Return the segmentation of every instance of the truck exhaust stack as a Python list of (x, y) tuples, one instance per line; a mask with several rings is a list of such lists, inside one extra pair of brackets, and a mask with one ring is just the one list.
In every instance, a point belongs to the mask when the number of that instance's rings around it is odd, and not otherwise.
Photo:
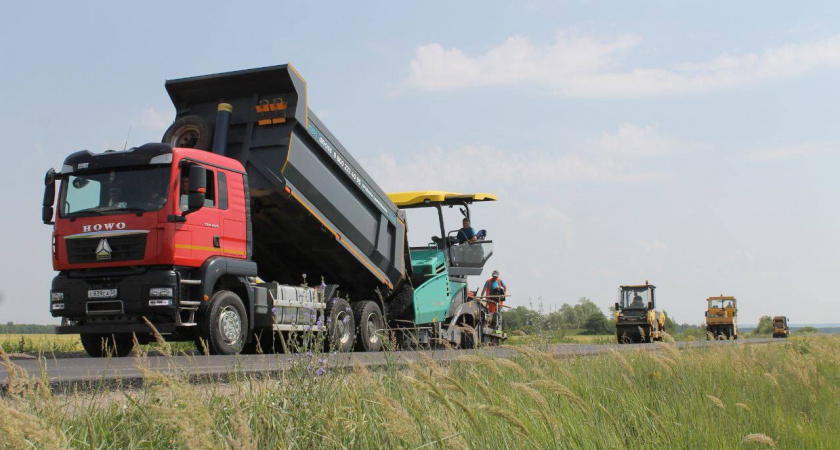
[(227, 147), (228, 131), (233, 110), (232, 105), (227, 103), (219, 103), (217, 111), (215, 129), (212, 152), (223, 156), (227, 156)]

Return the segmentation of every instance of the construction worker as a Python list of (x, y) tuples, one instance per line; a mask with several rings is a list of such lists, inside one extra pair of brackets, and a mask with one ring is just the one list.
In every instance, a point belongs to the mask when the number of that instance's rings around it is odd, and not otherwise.
[(497, 304), (498, 301), (498, 308), (502, 307), (504, 300), (504, 295), (506, 295), (506, 287), (503, 281), (499, 276), (499, 271), (495, 269), (492, 273), (492, 277), (485, 282), (481, 295), (484, 297), (488, 296), (493, 297), (487, 301), (488, 311), (491, 315), (491, 323), (495, 324), (496, 320)]
[(470, 225), (470, 218), (464, 218), (462, 222), (462, 228), (458, 231), (457, 236), (457, 243), (462, 244), (469, 241), (471, 242), (477, 240), (476, 232)]

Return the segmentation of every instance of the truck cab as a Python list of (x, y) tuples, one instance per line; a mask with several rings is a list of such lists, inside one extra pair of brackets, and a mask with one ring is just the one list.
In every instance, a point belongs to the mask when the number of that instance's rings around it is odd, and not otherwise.
[(707, 298), (706, 325), (707, 339), (738, 339), (737, 310), (737, 299), (732, 296), (721, 296), (711, 297)]
[[(149, 322), (159, 332), (176, 338), (193, 339), (196, 333), (195, 315), (208, 293), (201, 291), (199, 282), (219, 272), (226, 288), (247, 297), (245, 276), (256, 276), (256, 265), (248, 259), (250, 249), (249, 232), (245, 217), (248, 210), (245, 171), (238, 161), (205, 151), (160, 144), (147, 144), (127, 151), (110, 151), (98, 154), (83, 150), (67, 157), (60, 172), (48, 173), (45, 200), (54, 198), (58, 181), (57, 209), (45, 201), (44, 218), (47, 222), (54, 214), (52, 256), (53, 268), (59, 273), (52, 281), (50, 310), (53, 316), (63, 318), (57, 333), (81, 333), (84, 345), (90, 344), (93, 354), (102, 337), (111, 336), (112, 344), (128, 348), (128, 333), (138, 333), (141, 341), (149, 340)], [(251, 314), (233, 306), (222, 312), (227, 318), (220, 335), (229, 341), (243, 341), (242, 324)]]

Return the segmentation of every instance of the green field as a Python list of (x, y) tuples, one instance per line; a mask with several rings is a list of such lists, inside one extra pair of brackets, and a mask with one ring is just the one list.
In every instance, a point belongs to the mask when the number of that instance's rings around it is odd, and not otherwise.
[(219, 448), (377, 448), (771, 448), (840, 448), (840, 402), (840, 336), (807, 336), (772, 345), (742, 344), (680, 350), (667, 343), (657, 352), (633, 351), (575, 359), (554, 359), (531, 347), (519, 347), (522, 356), (509, 360), (471, 354), (444, 368), (429, 360), (400, 370), (396, 365), (370, 373), (367, 369), (335, 370), (314, 356), (298, 355), (292, 368), (277, 380), (238, 379), (226, 384), (190, 384), (180, 379), (151, 376), (143, 389), (54, 396), (36, 380), (13, 380), (8, 396), (0, 398), (0, 448)]
[(78, 335), (35, 334), (0, 334), (0, 344), (7, 353), (19, 353), (41, 354), (74, 352), (83, 351), (83, 349)]

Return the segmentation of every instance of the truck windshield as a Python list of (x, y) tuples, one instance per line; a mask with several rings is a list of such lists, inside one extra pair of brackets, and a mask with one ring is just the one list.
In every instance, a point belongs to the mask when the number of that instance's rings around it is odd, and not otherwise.
[(79, 175), (69, 175), (62, 184), (61, 193), (61, 217), (67, 217), (113, 214), (123, 212), (143, 212), (160, 210), (165, 204), (170, 175), (170, 167), (143, 167), (141, 168), (131, 168)]

